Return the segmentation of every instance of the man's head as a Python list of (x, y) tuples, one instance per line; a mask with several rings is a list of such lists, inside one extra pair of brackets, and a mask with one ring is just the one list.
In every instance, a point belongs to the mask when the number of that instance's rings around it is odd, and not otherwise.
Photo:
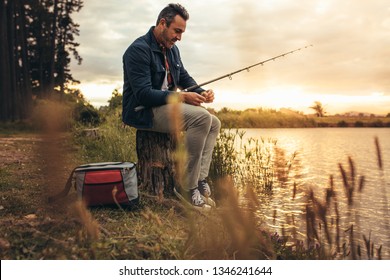
[(182, 33), (184, 33), (186, 26), (186, 22), (189, 18), (189, 14), (185, 8), (179, 4), (168, 4), (160, 13), (157, 19), (156, 26), (154, 30), (155, 35), (160, 44), (167, 48), (172, 48), (176, 41), (181, 40)]

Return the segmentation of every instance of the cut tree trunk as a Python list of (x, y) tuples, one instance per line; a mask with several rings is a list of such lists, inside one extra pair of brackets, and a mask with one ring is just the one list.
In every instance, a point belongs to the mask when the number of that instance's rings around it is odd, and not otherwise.
[(140, 182), (140, 188), (152, 194), (160, 197), (167, 196), (172, 196), (174, 187), (178, 188), (179, 186), (175, 174), (175, 164), (173, 158), (173, 154), (176, 145), (173, 137), (168, 134), (141, 130), (137, 130), (136, 135), (136, 148), (138, 159), (137, 168), (138, 178)]

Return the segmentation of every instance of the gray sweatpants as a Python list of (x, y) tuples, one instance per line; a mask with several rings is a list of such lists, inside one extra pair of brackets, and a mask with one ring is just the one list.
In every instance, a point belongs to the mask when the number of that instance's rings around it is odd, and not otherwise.
[[(215, 116), (211, 114), (203, 107), (190, 105), (185, 103), (180, 103), (181, 111), (183, 116), (182, 125), (183, 125), (182, 129), (185, 133), (185, 137), (188, 161), (186, 166), (187, 174), (187, 180), (188, 186), (184, 186), (187, 190), (195, 188), (198, 186), (198, 181), (204, 179), (208, 176), (214, 147), (220, 130), (221, 124), (219, 119)], [(163, 133), (171, 133), (170, 120), (170, 112), (173, 106), (172, 104), (165, 105), (153, 108), (153, 112), (154, 116), (153, 121), (153, 126), (150, 130)]]

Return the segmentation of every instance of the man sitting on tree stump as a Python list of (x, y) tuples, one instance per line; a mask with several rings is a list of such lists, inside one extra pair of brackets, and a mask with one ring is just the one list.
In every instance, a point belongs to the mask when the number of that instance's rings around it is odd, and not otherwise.
[[(147, 34), (135, 40), (128, 48), (123, 56), (124, 77), (123, 96), (123, 122), (138, 129), (166, 133), (172, 133), (170, 114), (174, 104), (167, 104), (168, 95), (177, 94), (177, 89), (185, 89), (197, 84), (183, 66), (178, 48), (175, 44), (183, 35), (189, 15), (185, 8), (179, 4), (170, 4), (160, 12), (155, 26), (151, 27)], [(201, 104), (214, 102), (214, 90), (206, 90), (198, 87), (193, 90), (179, 92), (181, 102), (180, 109), (182, 116), (182, 129), (185, 133), (185, 141), (188, 159), (186, 165), (187, 185), (180, 190), (174, 190), (179, 199), (184, 199), (197, 209), (209, 209), (214, 202), (208, 199), (211, 193), (210, 188), (206, 181), (210, 167), (212, 155), (221, 124), (218, 118), (207, 111)]]

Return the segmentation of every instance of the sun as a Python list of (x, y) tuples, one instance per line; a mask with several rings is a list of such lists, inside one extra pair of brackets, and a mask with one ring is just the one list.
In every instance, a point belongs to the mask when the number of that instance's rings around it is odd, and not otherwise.
[(308, 112), (310, 106), (313, 102), (313, 98), (307, 94), (299, 87), (279, 86), (281, 87), (270, 87), (260, 91), (240, 93), (234, 92), (221, 91), (216, 97), (214, 107), (219, 108), (226, 107), (234, 109), (257, 108), (267, 108), (274, 109), (289, 108), (301, 111)]
[(122, 86), (120, 82), (99, 82), (93, 83), (83, 82), (76, 86), (81, 92), (86, 100), (92, 105), (97, 108), (108, 105), (108, 101), (111, 97), (114, 90), (117, 89), (121, 92)]

